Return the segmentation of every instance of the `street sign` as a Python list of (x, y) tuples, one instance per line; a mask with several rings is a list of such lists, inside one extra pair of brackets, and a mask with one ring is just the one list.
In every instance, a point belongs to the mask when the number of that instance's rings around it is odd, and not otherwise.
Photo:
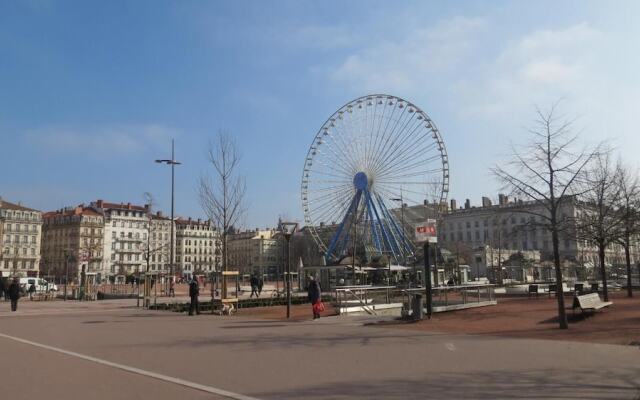
[(418, 223), (415, 227), (415, 234), (416, 242), (421, 243), (426, 242), (435, 243), (437, 242), (437, 238), (436, 219), (428, 219), (424, 222)]

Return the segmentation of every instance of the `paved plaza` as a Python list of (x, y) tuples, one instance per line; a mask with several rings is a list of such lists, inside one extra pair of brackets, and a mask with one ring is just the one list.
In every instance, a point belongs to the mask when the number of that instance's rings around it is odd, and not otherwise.
[[(504, 398), (637, 399), (640, 395), (640, 347), (630, 346), (431, 332), (362, 325), (372, 319), (361, 317), (327, 317), (318, 321), (302, 320), (265, 319), (256, 314), (227, 317), (204, 315), (190, 317), (178, 313), (149, 311), (136, 308), (131, 300), (86, 303), (68, 302), (22, 302), (17, 314), (8, 313), (8, 303), (0, 302), (0, 347), (2, 351), (0, 370), (4, 395), (12, 399), (60, 398), (71, 399), (293, 399), (485, 399)], [(307, 311), (305, 306), (296, 308), (295, 316)]]

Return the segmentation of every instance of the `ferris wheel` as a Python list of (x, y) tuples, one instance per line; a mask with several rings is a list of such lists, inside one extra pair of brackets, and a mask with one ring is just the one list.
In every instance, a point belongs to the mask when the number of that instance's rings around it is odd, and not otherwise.
[(367, 255), (387, 255), (397, 263), (414, 255), (414, 247), (408, 230), (398, 216), (398, 208), (419, 205), (439, 205), (446, 201), (449, 187), (449, 165), (445, 146), (441, 136), (433, 121), (417, 106), (396, 96), (377, 94), (358, 98), (341, 107), (322, 125), (308, 151), (302, 176), (301, 193), (305, 222), (328, 265), (356, 252), (356, 247), (365, 251)]

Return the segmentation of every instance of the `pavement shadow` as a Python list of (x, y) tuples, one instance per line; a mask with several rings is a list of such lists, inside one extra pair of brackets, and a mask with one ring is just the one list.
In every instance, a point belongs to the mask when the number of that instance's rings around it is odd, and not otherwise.
[(278, 324), (258, 325), (250, 325), (246, 324), (248, 325), (241, 325), (223, 326), (219, 328), (222, 329), (232, 329), (230, 330), (237, 329), (260, 328), (269, 327), (269, 328), (280, 327), (289, 327), (289, 325), (287, 324)]
[[(593, 313), (581, 313), (576, 314), (572, 313), (566, 315), (568, 323), (577, 323), (585, 320), (596, 315)], [(538, 322), (538, 324), (558, 324), (559, 320), (558, 316), (555, 316)]]
[[(181, 339), (178, 343), (174, 341), (168, 341), (160, 343), (156, 342), (148, 346), (172, 347), (173, 346), (198, 348), (211, 347), (217, 347), (245, 349), (289, 348), (309, 349), (339, 346), (351, 346), (356, 345), (363, 346), (385, 344), (390, 344), (398, 340), (398, 334), (393, 332), (376, 332), (370, 333), (358, 332), (358, 334), (322, 334), (312, 333), (289, 335), (279, 334), (275, 335), (264, 332), (264, 334), (245, 336), (222, 336)], [(408, 334), (404, 333), (402, 337), (403, 341), (418, 342), (425, 339), (425, 333)], [(272, 324), (265, 327), (272, 328)], [(262, 325), (256, 328), (265, 328)]]
[[(543, 399), (638, 399), (640, 395), (640, 368), (626, 369), (609, 369), (593, 368), (593, 369), (512, 371), (496, 370), (462, 374), (458, 373), (444, 373), (430, 374), (422, 379), (384, 379), (377, 375), (367, 380), (335, 383), (303, 387), (294, 390), (257, 393), (251, 394), (260, 398), (285, 400), (290, 399), (323, 400), (346, 399), (379, 400), (432, 399)], [(309, 374), (318, 373), (316, 369), (310, 368)]]

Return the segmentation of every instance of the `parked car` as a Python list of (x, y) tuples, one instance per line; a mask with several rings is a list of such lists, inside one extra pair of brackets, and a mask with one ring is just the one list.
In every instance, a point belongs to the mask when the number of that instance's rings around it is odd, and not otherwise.
[(57, 287), (54, 283), (46, 281), (45, 279), (39, 278), (35, 278), (32, 277), (28, 278), (20, 278), (19, 285), (24, 288), (25, 292), (28, 292), (29, 287), (33, 284), (35, 284), (36, 290), (37, 293), (48, 292), (53, 292), (58, 291)]

